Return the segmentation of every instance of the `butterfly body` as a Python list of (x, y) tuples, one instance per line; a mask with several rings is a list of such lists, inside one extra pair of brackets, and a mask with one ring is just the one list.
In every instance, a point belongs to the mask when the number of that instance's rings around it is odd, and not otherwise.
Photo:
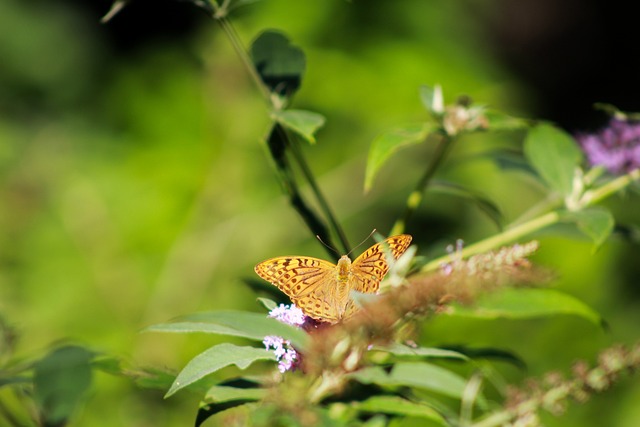
[(380, 283), (389, 269), (385, 256), (385, 247), (389, 248), (393, 257), (397, 259), (408, 247), (412, 239), (410, 235), (399, 235), (388, 238), (382, 243), (375, 244), (353, 261), (346, 255), (342, 256), (336, 265), (317, 258), (302, 256), (288, 256), (272, 258), (256, 265), (255, 270), (258, 275), (273, 284), (290, 297), (292, 302), (307, 315), (317, 320), (334, 323), (350, 318), (358, 309), (350, 295), (352, 290), (364, 293), (374, 293), (378, 291)]

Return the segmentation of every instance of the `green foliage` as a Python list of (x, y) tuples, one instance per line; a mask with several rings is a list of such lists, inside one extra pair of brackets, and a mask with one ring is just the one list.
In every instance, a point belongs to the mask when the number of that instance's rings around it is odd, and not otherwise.
[(241, 369), (245, 369), (254, 362), (260, 360), (275, 360), (275, 356), (271, 353), (266, 352), (263, 348), (257, 348), (245, 346), (240, 346), (224, 343), (213, 347), (201, 353), (188, 363), (176, 378), (165, 397), (169, 397), (178, 391), (207, 376), (225, 367), (233, 364)]
[(580, 317), (599, 326), (603, 326), (603, 320), (600, 315), (591, 308), (579, 300), (565, 293), (550, 289), (508, 289), (500, 292), (489, 294), (480, 299), (475, 307), (453, 306), (451, 315), (456, 315), (490, 319), (502, 318), (507, 319), (520, 319), (562, 315), (571, 315)]
[(530, 130), (525, 141), (524, 150), (531, 164), (546, 182), (549, 187), (564, 196), (570, 195), (574, 187), (574, 178), (576, 169), (582, 160), (582, 155), (575, 142), (566, 132), (547, 124), (540, 124)]
[[(61, 2), (39, 5), (11, 0), (0, 4), (0, 47), (4, 118), (0, 118), (0, 195), (6, 208), (0, 215), (0, 310), (20, 328), (0, 324), (0, 425), (183, 425), (200, 399), (196, 425), (401, 425), (478, 426), (501, 425), (523, 415), (506, 402), (502, 385), (521, 382), (525, 362), (533, 372), (568, 368), (559, 361), (592, 356), (606, 343), (602, 337), (585, 338), (568, 325), (614, 323), (618, 340), (637, 340), (637, 303), (620, 260), (633, 261), (634, 247), (610, 237), (622, 221), (635, 227), (636, 196), (631, 192), (621, 207), (611, 196), (638, 181), (638, 171), (617, 178), (591, 170), (572, 136), (556, 127), (514, 117), (498, 109), (520, 89), (478, 47), (479, 40), (461, 2), (388, 4), (363, 14), (360, 6), (342, 2), (296, 3), (264, 2), (233, 17), (230, 13), (254, 0), (189, 0), (219, 24), (211, 29), (227, 38), (197, 34), (198, 43), (170, 42), (118, 59), (101, 45), (105, 30)], [(342, 325), (307, 324), (304, 329), (289, 327), (261, 313), (246, 312), (256, 298), (237, 278), (252, 275), (251, 266), (268, 256), (311, 251), (301, 243), (303, 227), (342, 254), (352, 250), (346, 235), (361, 237), (395, 219), (394, 232), (411, 232), (423, 262), (381, 288), (386, 292), (366, 299), (364, 315)], [(544, 383), (516, 408), (556, 408), (595, 390), (605, 390), (638, 365), (636, 352), (609, 352), (592, 371), (575, 369), (575, 382)], [(269, 334), (289, 340), (299, 356), (297, 371), (276, 373), (277, 355), (258, 345)], [(574, 223), (600, 251), (587, 259), (563, 248), (568, 239), (549, 227), (564, 222)], [(630, 395), (591, 405), (596, 416), (580, 415), (574, 425), (614, 423)], [(470, 332), (453, 341), (446, 323), (473, 326), (489, 319), (497, 326), (477, 343)], [(503, 256), (496, 249), (535, 235), (541, 239), (540, 252), (532, 261), (512, 250)], [(51, 341), (66, 335), (111, 353), (131, 355), (133, 362), (70, 345), (42, 352)], [(556, 289), (529, 288), (541, 279), (528, 264), (534, 261), (559, 271)], [(266, 160), (257, 147), (267, 128), (266, 155), (295, 214), (291, 214), (276, 193)], [(423, 86), (424, 81), (467, 92), (497, 109), (474, 103), (466, 95), (448, 104), (440, 86)], [(102, 21), (116, 24), (132, 2), (116, 1)], [(418, 97), (429, 115), (419, 124), (395, 128), (393, 122), (416, 122)], [(541, 190), (512, 171), (538, 175), (547, 186)], [(438, 258), (457, 237), (474, 243)], [(178, 374), (144, 364), (184, 367)], [(267, 311), (278, 307), (273, 300), (258, 298)], [(495, 172), (481, 163), (488, 158), (502, 168)], [(365, 22), (376, 14), (390, 26)], [(433, 319), (445, 325), (443, 334), (431, 327)], [(469, 260), (480, 253), (486, 256), (471, 268)], [(360, 171), (355, 165), (365, 165), (363, 198)], [(393, 179), (380, 179), (385, 164)], [(223, 342), (228, 336), (252, 346)], [(203, 309), (150, 327), (146, 325)], [(171, 334), (135, 334), (139, 330)]]
[(186, 315), (175, 319), (170, 323), (159, 324), (147, 327), (146, 332), (196, 333), (218, 334), (241, 337), (261, 341), (268, 335), (277, 335), (289, 340), (298, 347), (305, 348), (308, 338), (302, 331), (267, 317), (263, 314), (238, 311), (211, 311)]

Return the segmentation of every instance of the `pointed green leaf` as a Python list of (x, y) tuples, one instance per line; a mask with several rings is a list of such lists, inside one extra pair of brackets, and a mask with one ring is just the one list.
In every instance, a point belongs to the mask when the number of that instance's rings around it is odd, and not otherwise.
[(421, 100), (426, 109), (434, 116), (441, 115), (444, 111), (444, 102), (442, 90), (441, 86), (439, 85), (432, 87), (425, 85), (421, 85), (419, 91)]
[(365, 191), (369, 191), (378, 172), (386, 160), (399, 149), (407, 146), (424, 142), (429, 134), (437, 129), (436, 123), (426, 123), (424, 124), (406, 126), (378, 136), (373, 142), (370, 149), (367, 162), (364, 187)]
[(450, 314), (469, 317), (493, 319), (500, 318), (519, 319), (554, 316), (559, 315), (573, 315), (581, 317), (598, 325), (602, 325), (603, 321), (600, 315), (581, 301), (567, 294), (552, 289), (506, 289), (499, 292), (488, 294), (480, 299), (474, 307), (467, 307), (452, 305)]
[(312, 144), (316, 142), (314, 135), (317, 130), (325, 124), (325, 117), (317, 113), (301, 110), (282, 110), (274, 112), (274, 119), (278, 121), (282, 126), (295, 132), (301, 136), (307, 141)]
[(527, 120), (511, 116), (496, 110), (488, 109), (484, 111), (484, 116), (487, 120), (489, 124), (488, 129), (493, 131), (502, 130), (513, 130), (526, 129), (531, 126), (531, 122)]
[(383, 395), (372, 397), (366, 400), (354, 404), (357, 410), (362, 412), (381, 413), (405, 416), (409, 416), (429, 419), (439, 425), (445, 426), (449, 425), (441, 414), (432, 408), (423, 404), (416, 403), (397, 396), (388, 396)]
[(270, 299), (262, 297), (257, 298), (257, 299), (266, 309), (270, 311), (276, 308), (278, 305), (276, 302)]
[(448, 358), (453, 359), (468, 360), (467, 356), (456, 351), (435, 348), (421, 347), (412, 347), (398, 343), (394, 343), (388, 346), (375, 346), (370, 350), (375, 351), (382, 351), (387, 352), (396, 356), (426, 358)]
[(433, 181), (430, 187), (430, 191), (451, 195), (466, 199), (470, 201), (487, 215), (496, 225), (501, 230), (504, 218), (497, 205), (485, 197), (477, 193), (472, 190), (455, 183), (437, 180), (439, 181)]
[(288, 340), (299, 349), (303, 351), (308, 339), (306, 332), (278, 321), (263, 314), (238, 311), (209, 311), (182, 316), (168, 323), (153, 325), (143, 331), (148, 332), (196, 333), (209, 333), (243, 337), (255, 340), (262, 341), (266, 335), (276, 335)]
[(44, 420), (47, 425), (63, 425), (73, 413), (88, 391), (92, 382), (92, 372), (90, 364), (93, 354), (84, 348), (76, 346), (66, 346), (54, 350), (34, 364), (33, 382), (34, 386), (34, 399)]
[(603, 208), (590, 208), (584, 210), (572, 212), (567, 212), (562, 215), (563, 220), (575, 222), (579, 229), (585, 234), (593, 240), (596, 249), (606, 241), (613, 231), (615, 222), (611, 212)]
[(275, 355), (271, 352), (264, 349), (246, 346), (238, 346), (227, 343), (223, 343), (210, 348), (192, 359), (178, 375), (167, 393), (166, 392), (165, 398), (169, 397), (181, 389), (210, 374), (230, 365), (235, 365), (241, 369), (246, 369), (249, 365), (258, 360), (276, 360)]
[(444, 368), (431, 364), (423, 362), (402, 362), (394, 365), (390, 373), (378, 366), (368, 367), (355, 372), (349, 375), (354, 379), (365, 384), (376, 384), (382, 386), (405, 386), (421, 388), (452, 397), (460, 399), (464, 391), (466, 381), (462, 377), (455, 373)]
[(570, 194), (572, 190), (575, 171), (582, 159), (582, 154), (574, 140), (569, 134), (549, 124), (540, 124), (529, 131), (524, 144), (525, 153), (531, 163), (550, 187), (565, 196)]
[(303, 74), (305, 70), (305, 56), (303, 51), (299, 48), (291, 44), (290, 40), (283, 34), (277, 31), (269, 30), (260, 34), (252, 44), (250, 49), (251, 59), (263, 82), (271, 91), (285, 97), (289, 97), (300, 87)]
[(259, 400), (265, 397), (268, 391), (266, 388), (239, 388), (227, 386), (212, 386), (207, 392), (203, 400), (206, 403), (220, 403), (237, 400), (246, 401), (254, 401)]

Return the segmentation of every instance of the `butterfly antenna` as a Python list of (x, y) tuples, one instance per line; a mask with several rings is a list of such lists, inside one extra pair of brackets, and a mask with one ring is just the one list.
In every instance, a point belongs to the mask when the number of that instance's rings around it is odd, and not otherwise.
[(370, 238), (374, 235), (373, 234), (378, 230), (374, 228), (370, 234), (369, 234), (367, 238), (366, 238), (352, 249), (347, 255), (350, 255), (353, 251), (359, 247), (364, 243)]
[(340, 256), (340, 253), (334, 248), (325, 243), (319, 235), (316, 235), (316, 238), (326, 247), (335, 253), (336, 253), (336, 255)]

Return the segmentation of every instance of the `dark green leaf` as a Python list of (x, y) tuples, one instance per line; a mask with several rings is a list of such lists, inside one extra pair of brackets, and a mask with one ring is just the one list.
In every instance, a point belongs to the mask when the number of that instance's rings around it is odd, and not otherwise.
[(499, 318), (520, 319), (552, 316), (557, 315), (573, 315), (581, 317), (598, 325), (602, 325), (602, 319), (598, 313), (579, 300), (567, 294), (552, 289), (505, 289), (505, 290), (488, 294), (480, 299), (475, 307), (467, 307), (452, 305), (450, 314), (470, 317), (494, 319)]
[(255, 340), (262, 341), (266, 335), (276, 335), (288, 340), (297, 348), (303, 350), (307, 341), (307, 335), (301, 330), (282, 323), (263, 314), (238, 311), (211, 311), (196, 313), (180, 317), (167, 323), (150, 326), (144, 331), (155, 332), (192, 333), (209, 333), (243, 337)]
[(90, 364), (93, 354), (84, 348), (76, 346), (66, 346), (54, 350), (34, 364), (33, 382), (34, 386), (34, 399), (39, 409), (41, 415), (46, 425), (62, 425), (68, 420), (91, 386), (92, 380), (92, 373)]
[(17, 376), (10, 376), (4, 377), (0, 371), (0, 387), (16, 384), (22, 384), (31, 383), (31, 378), (27, 377)]
[(423, 404), (415, 403), (397, 396), (388, 396), (383, 395), (372, 397), (364, 401), (353, 404), (361, 412), (380, 413), (425, 418), (433, 421), (440, 425), (447, 426), (445, 419), (436, 411), (432, 408)]
[(421, 388), (456, 398), (460, 399), (464, 390), (465, 384), (464, 378), (448, 370), (441, 367), (423, 362), (402, 362), (394, 365), (390, 373), (377, 366), (364, 368), (349, 375), (354, 379), (365, 384), (376, 384), (382, 386), (404, 386)]
[(398, 343), (394, 343), (388, 346), (374, 346), (371, 351), (382, 351), (390, 353), (396, 356), (426, 358), (443, 358), (468, 360), (468, 357), (463, 354), (455, 351), (437, 348), (417, 347), (412, 347)]
[(271, 352), (264, 349), (246, 346), (237, 346), (232, 344), (224, 343), (210, 348), (192, 359), (178, 375), (168, 392), (166, 393), (165, 398), (169, 397), (178, 391), (200, 379), (223, 368), (232, 365), (236, 365), (239, 369), (244, 369), (257, 360), (275, 360), (275, 355)]
[(288, 38), (283, 34), (276, 31), (270, 30), (261, 33), (253, 43), (250, 49), (251, 57), (254, 65), (264, 84), (269, 88), (271, 92), (276, 93), (282, 96), (289, 97), (300, 87), (303, 74), (305, 70), (305, 56), (303, 51), (299, 48), (291, 44)]
[(310, 143), (315, 143), (315, 132), (325, 124), (325, 117), (317, 113), (301, 110), (282, 110), (274, 112), (274, 119), (279, 122), (282, 126), (295, 132), (301, 136)]
[(382, 166), (391, 155), (401, 148), (418, 143), (424, 142), (429, 134), (437, 129), (436, 123), (426, 123), (424, 124), (406, 126), (378, 136), (373, 142), (370, 149), (367, 162), (364, 187), (365, 191), (369, 191), (373, 183), (375, 177)]
[(579, 229), (585, 234), (592, 239), (596, 248), (603, 244), (613, 231), (615, 222), (611, 212), (603, 208), (590, 208), (581, 211), (567, 212), (563, 213), (562, 218), (563, 220), (575, 222)]
[(496, 225), (501, 230), (504, 220), (502, 214), (497, 205), (488, 199), (472, 190), (455, 183), (442, 181), (433, 181), (430, 187), (430, 191), (451, 195), (466, 199), (470, 201), (487, 215)]
[(531, 163), (550, 187), (565, 196), (569, 195), (572, 191), (574, 174), (582, 159), (582, 154), (574, 140), (569, 134), (549, 124), (540, 124), (529, 131), (525, 141), (524, 150), (526, 155)]

